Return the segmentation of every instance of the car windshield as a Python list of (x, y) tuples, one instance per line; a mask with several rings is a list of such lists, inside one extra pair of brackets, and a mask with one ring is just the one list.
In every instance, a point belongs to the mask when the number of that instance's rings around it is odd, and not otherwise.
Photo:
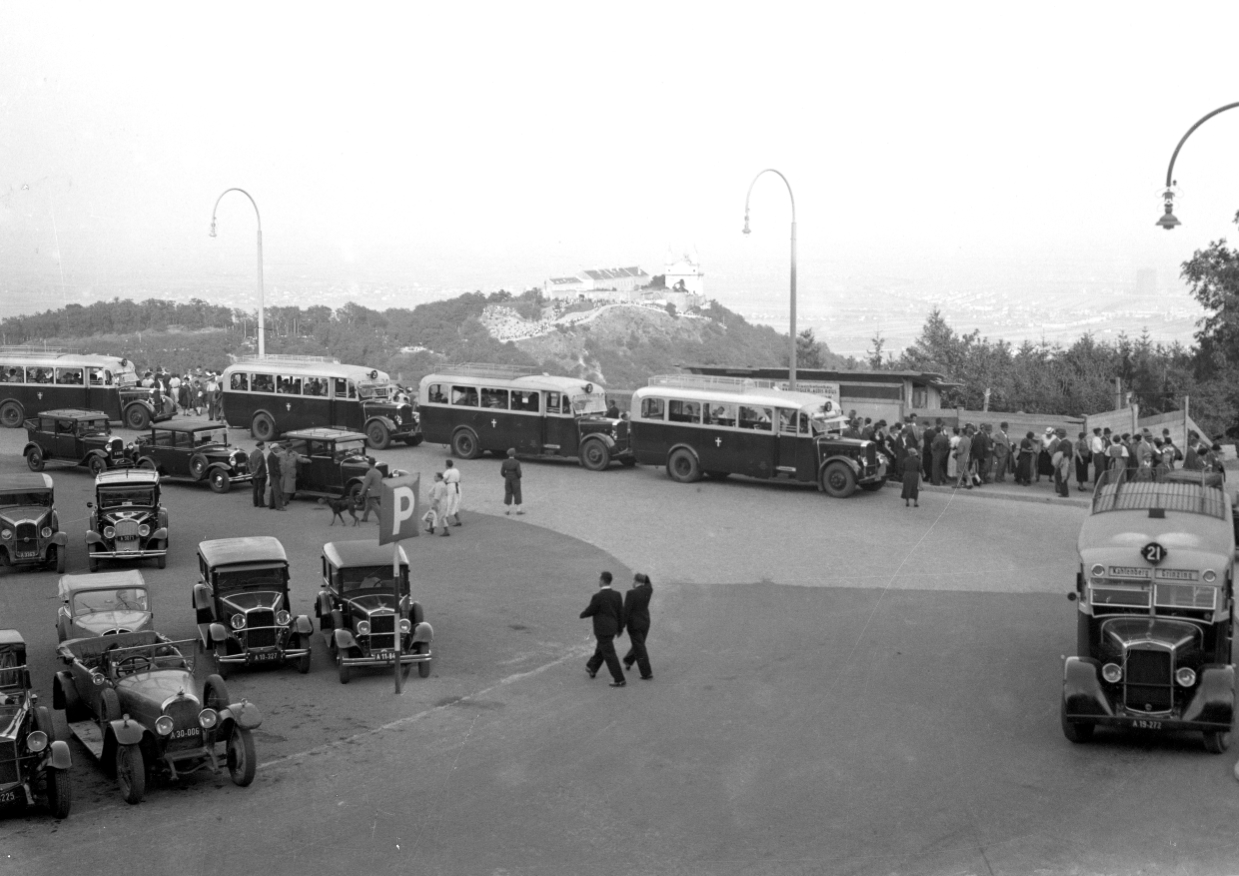
[(214, 429), (204, 430), (193, 433), (193, 446), (200, 447), (209, 444), (227, 444), (227, 431), (224, 427)]
[(220, 571), (215, 574), (215, 586), (220, 592), (246, 589), (255, 590), (283, 590), (287, 579), (286, 567), (282, 565), (265, 568), (255, 568), (236, 571)]
[(0, 509), (25, 506), (32, 506), (51, 507), (53, 503), (53, 495), (51, 491), (13, 491), (11, 492), (0, 492)]
[[(380, 590), (392, 593), (393, 581), (392, 568), (390, 564), (379, 566), (355, 567), (341, 569), (341, 574), (344, 591), (369, 590)], [(402, 583), (402, 592), (407, 592), (407, 583)]]
[(25, 666), (25, 656), (24, 649), (10, 647), (0, 649), (0, 689), (24, 689), (24, 679), (18, 670)]
[(73, 612), (75, 616), (110, 611), (148, 611), (147, 591), (140, 588), (126, 588), (114, 590), (95, 590), (76, 593), (73, 597)]
[(335, 443), (334, 458), (340, 460), (350, 456), (360, 455), (364, 455), (365, 451), (365, 443), (364, 438), (360, 438), (354, 439), (350, 439), (340, 440)]
[(98, 494), (98, 504), (101, 509), (106, 509), (132, 505), (137, 506), (153, 506), (155, 501), (153, 488), (134, 488), (130, 487), (121, 489), (99, 489)]
[(387, 400), (389, 389), (391, 385), (389, 381), (358, 381), (358, 393), (360, 398), (364, 400), (374, 399)]
[(577, 394), (571, 396), (572, 412), (576, 415), (605, 414), (607, 407), (605, 393), (598, 391), (588, 394)]

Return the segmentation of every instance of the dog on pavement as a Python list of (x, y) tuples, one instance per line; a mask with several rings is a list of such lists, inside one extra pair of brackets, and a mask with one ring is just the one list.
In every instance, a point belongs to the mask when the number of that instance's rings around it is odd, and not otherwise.
[(358, 525), (360, 521), (357, 513), (358, 505), (349, 494), (338, 498), (319, 498), (320, 504), (325, 504), (334, 512), (330, 525), (334, 525), (335, 520), (339, 519), (342, 526), (346, 524), (343, 515), (346, 511), (351, 516), (354, 526)]

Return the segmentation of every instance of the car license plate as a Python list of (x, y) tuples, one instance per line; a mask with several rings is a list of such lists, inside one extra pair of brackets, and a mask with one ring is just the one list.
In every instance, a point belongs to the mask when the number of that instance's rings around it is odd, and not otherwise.
[(190, 728), (186, 728), (173, 731), (170, 735), (170, 739), (177, 739), (196, 738), (201, 735), (201, 730), (197, 727)]
[(378, 655), (379, 659), (385, 662), (393, 662), (395, 657), (394, 651), (390, 650), (381, 650)]
[(1158, 721), (1139, 719), (1133, 720), (1133, 726), (1138, 729), (1158, 730), (1162, 729), (1162, 722)]
[(255, 653), (251, 653), (250, 658), (252, 662), (271, 662), (277, 660), (280, 656), (278, 652), (259, 652)]
[(5, 806), (15, 804), (19, 802), (24, 802), (24, 794), (20, 799), (17, 789), (0, 791), (0, 806)]
[(39, 557), (40, 553), (37, 551), (16, 551), (15, 554), (16, 558), (21, 559), (34, 559)]

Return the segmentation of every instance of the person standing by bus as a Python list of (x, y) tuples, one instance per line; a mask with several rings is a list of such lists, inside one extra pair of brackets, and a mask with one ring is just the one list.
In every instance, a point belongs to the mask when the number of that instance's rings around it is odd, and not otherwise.
[(263, 452), (264, 448), (264, 442), (258, 441), (255, 448), (248, 457), (248, 468), (252, 475), (253, 503), (254, 507), (265, 507), (264, 495), (266, 486), (267, 474), (266, 460)]
[(449, 522), (449, 518), (454, 518), (449, 524), (458, 527), (462, 525), (459, 515), (461, 496), (460, 486), (461, 478), (460, 471), (455, 467), (453, 459), (447, 459), (446, 468), (442, 476), (447, 491), (447, 506), (444, 521), (445, 529)]
[[(510, 506), (515, 503), (517, 515), (523, 514), (522, 505), (521, 483), (522, 473), (520, 464), (516, 457), (515, 448), (508, 448), (507, 457), (501, 465), (501, 474), (505, 483), (505, 489), (504, 502), (505, 506)], [(505, 509), (505, 515), (510, 515), (510, 508)]]

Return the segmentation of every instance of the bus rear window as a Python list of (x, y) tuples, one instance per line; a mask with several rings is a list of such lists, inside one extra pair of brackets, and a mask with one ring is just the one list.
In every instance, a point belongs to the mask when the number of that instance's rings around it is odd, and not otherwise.
[(230, 377), (230, 389), (234, 391), (248, 391), (249, 387), (249, 374), (241, 372), (234, 372)]

